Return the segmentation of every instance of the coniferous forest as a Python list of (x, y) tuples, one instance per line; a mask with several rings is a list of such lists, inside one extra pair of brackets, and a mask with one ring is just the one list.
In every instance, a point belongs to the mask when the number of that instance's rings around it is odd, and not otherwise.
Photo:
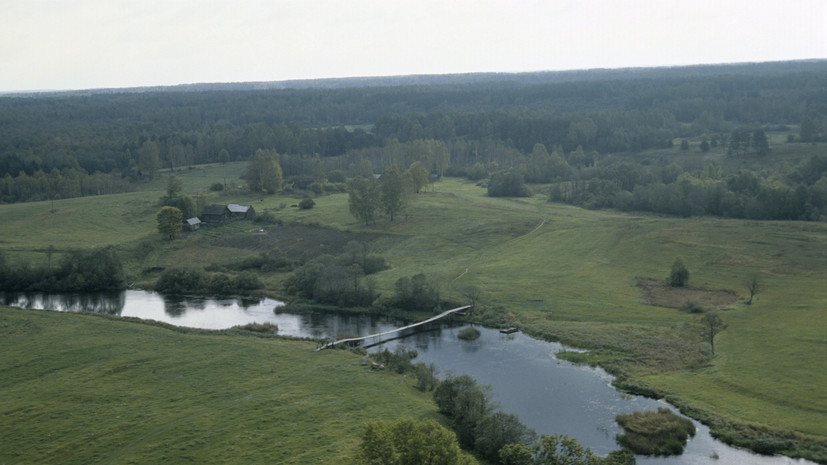
[(816, 145), (827, 140), (827, 61), (809, 61), (665, 68), (507, 74), (481, 74), (208, 85), (7, 95), (0, 97), (0, 202), (7, 203), (98, 195), (132, 190), (164, 168), (183, 169), (198, 164), (248, 160), (258, 149), (275, 150), (286, 181), (299, 188), (325, 181), (332, 171), (351, 176), (380, 173), (394, 164), (404, 170), (417, 161), (423, 163), (432, 176), (462, 176), (488, 185), (490, 195), (518, 196), (547, 191), (550, 200), (587, 207), (652, 212), (680, 216), (710, 215), (737, 218), (819, 221), (827, 216), (827, 156)]

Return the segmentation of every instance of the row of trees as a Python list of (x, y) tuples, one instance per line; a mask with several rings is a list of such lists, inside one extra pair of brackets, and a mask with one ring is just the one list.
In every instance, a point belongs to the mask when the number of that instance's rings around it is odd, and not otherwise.
[(210, 273), (194, 268), (176, 268), (165, 269), (155, 284), (155, 290), (161, 293), (171, 295), (234, 295), (259, 289), (263, 286), (256, 274), (248, 271), (243, 271), (235, 275), (230, 275), (223, 273)]
[(32, 201), (54, 200), (84, 196), (101, 195), (133, 191), (134, 187), (130, 182), (117, 175), (95, 172), (90, 174), (74, 168), (65, 168), (61, 170), (54, 168), (49, 173), (37, 169), (31, 176), (22, 170), (13, 176), (8, 173), (0, 179), (0, 203), (10, 203)]
[(126, 287), (125, 275), (121, 261), (113, 249), (105, 248), (88, 251), (72, 251), (63, 255), (56, 266), (52, 267), (52, 257), (55, 251), (51, 246), (46, 252), (47, 264), (33, 266), (26, 262), (14, 267), (7, 262), (4, 255), (0, 251), (0, 289), (8, 291), (71, 292), (86, 292), (120, 290)]
[[(827, 212), (827, 178), (822, 178), (811, 185), (800, 183), (786, 185), (778, 179), (769, 179), (762, 173), (745, 170), (722, 177), (716, 167), (710, 166), (702, 172), (686, 173), (681, 172), (672, 182), (657, 181), (640, 165), (622, 164), (582, 173), (590, 179), (553, 183), (549, 189), (549, 199), (590, 208), (612, 208), (624, 211), (646, 211), (686, 217), (704, 215), (709, 215), (739, 218), (781, 220), (820, 220)], [(808, 164), (812, 166), (827, 163), (827, 157), (822, 157), (824, 161)]]

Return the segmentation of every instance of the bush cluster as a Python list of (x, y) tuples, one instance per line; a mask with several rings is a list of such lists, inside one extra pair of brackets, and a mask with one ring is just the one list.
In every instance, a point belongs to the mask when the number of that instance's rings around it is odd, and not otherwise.
[(221, 295), (231, 295), (261, 288), (262, 284), (254, 273), (244, 271), (233, 276), (222, 273), (208, 273), (204, 271), (192, 268), (172, 268), (164, 271), (155, 284), (155, 289), (158, 293), (173, 295), (198, 294)]
[(323, 255), (307, 262), (297, 269), (286, 284), (287, 292), (321, 303), (328, 303), (343, 306), (370, 306), (377, 296), (372, 280), (364, 277), (387, 268), (383, 257), (369, 253), (366, 245), (352, 240), (343, 249), (343, 253), (337, 256)]
[(649, 455), (679, 455), (683, 452), (687, 439), (695, 434), (695, 426), (690, 420), (681, 417), (666, 408), (659, 408), (657, 412), (641, 412), (637, 411), (631, 414), (617, 415), (616, 420), (624, 430), (624, 434), (616, 436), (618, 444), (638, 454)]
[(432, 311), (440, 307), (440, 297), (439, 290), (437, 285), (429, 281), (422, 272), (410, 278), (404, 277), (398, 279), (395, 284), (395, 292), (392, 303), (395, 307), (412, 311)]
[(266, 272), (291, 270), (294, 266), (295, 262), (287, 257), (285, 253), (278, 248), (274, 248), (270, 250), (262, 253), (256, 257), (247, 257), (238, 262), (227, 265), (218, 265), (214, 264), (207, 268), (211, 271), (234, 270), (234, 271), (255, 270)]

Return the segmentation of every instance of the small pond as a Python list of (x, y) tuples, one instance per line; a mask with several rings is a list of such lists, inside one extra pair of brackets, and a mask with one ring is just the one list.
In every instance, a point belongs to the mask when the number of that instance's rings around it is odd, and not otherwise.
[[(444, 322), (421, 332), (388, 341), (369, 350), (395, 349), (400, 346), (419, 352), (416, 361), (436, 365), (440, 376), (468, 374), (482, 384), (491, 385), (493, 397), (503, 411), (518, 415), (523, 422), (540, 433), (550, 434), (564, 432), (601, 455), (617, 448), (613, 437), (622, 430), (614, 422), (615, 415), (639, 410), (653, 410), (667, 405), (652, 399), (624, 394), (611, 387), (611, 377), (602, 370), (579, 366), (556, 359), (554, 354), (564, 348), (560, 345), (537, 340), (520, 333), (505, 335), (493, 329), (479, 328), (482, 337), (474, 341), (460, 341), (456, 334), (461, 327)], [(400, 320), (341, 314), (292, 314), (275, 312), (284, 303), (271, 299), (210, 299), (198, 298), (170, 299), (151, 292), (131, 290), (112, 294), (53, 295), (0, 293), (0, 303), (25, 308), (70, 311), (87, 311), (155, 320), (175, 325), (208, 329), (223, 329), (238, 325), (268, 322), (278, 325), (280, 334), (294, 337), (333, 338), (341, 334), (361, 336), (383, 332), (402, 325)], [(638, 457), (638, 463), (680, 465), (733, 464), (780, 465), (814, 463), (779, 456), (767, 457), (728, 446), (710, 437), (708, 428), (696, 422), (697, 434), (690, 441), (684, 454), (676, 457)]]

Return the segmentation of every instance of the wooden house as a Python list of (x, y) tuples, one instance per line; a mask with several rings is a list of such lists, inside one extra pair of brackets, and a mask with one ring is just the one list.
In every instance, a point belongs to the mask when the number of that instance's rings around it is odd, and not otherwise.
[(200, 216), (201, 221), (205, 223), (219, 223), (227, 221), (232, 217), (227, 205), (221, 205), (213, 204), (205, 207), (204, 208)]
[(189, 231), (193, 231), (198, 230), (202, 222), (201, 221), (198, 217), (195, 217), (185, 220), (184, 225), (184, 229)]
[(254, 208), (250, 205), (228, 204), (227, 207), (230, 213), (230, 217), (234, 219), (240, 218), (243, 219), (250, 218), (254, 216), (255, 212)]

